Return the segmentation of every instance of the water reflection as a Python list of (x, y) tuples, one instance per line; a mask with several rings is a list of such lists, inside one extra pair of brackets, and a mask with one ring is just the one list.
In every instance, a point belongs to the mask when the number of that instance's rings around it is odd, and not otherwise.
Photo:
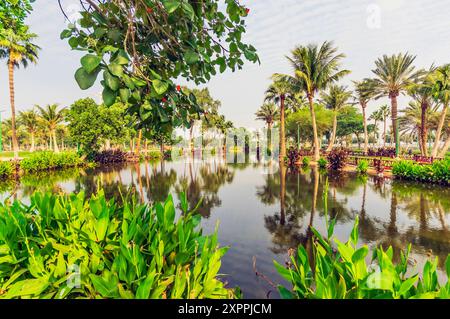
[(439, 256), (439, 268), (443, 270), (445, 258), (450, 252), (450, 189), (436, 186), (415, 184), (374, 177), (364, 177), (352, 174), (331, 175), (314, 167), (294, 170), (281, 166), (276, 162), (259, 162), (247, 157), (239, 164), (238, 154), (228, 154), (227, 157), (214, 157), (204, 160), (192, 157), (176, 162), (144, 162), (139, 164), (107, 166), (90, 169), (75, 169), (51, 173), (24, 176), (20, 181), (0, 181), (0, 199), (10, 201), (16, 198), (26, 201), (34, 191), (70, 192), (82, 190), (89, 196), (102, 186), (107, 196), (120, 202), (126, 194), (133, 194), (141, 202), (163, 201), (169, 193), (178, 198), (181, 192), (186, 192), (191, 210), (201, 201), (198, 211), (204, 218), (203, 224), (207, 233), (214, 229), (216, 221), (220, 219), (219, 239), (222, 244), (232, 246), (224, 259), (222, 272), (230, 275), (227, 279), (231, 284), (240, 286), (247, 298), (264, 298), (270, 288), (255, 277), (252, 266), (252, 256), (258, 255), (258, 269), (275, 282), (282, 282), (273, 268), (272, 260), (285, 261), (288, 250), (302, 244), (311, 252), (311, 237), (310, 226), (315, 226), (320, 232), (325, 232), (325, 223), (323, 193), (328, 180), (327, 206), (329, 215), (337, 220), (335, 235), (342, 240), (347, 239), (355, 218), (359, 216), (360, 241), (371, 246), (380, 245), (394, 247), (394, 257), (398, 260), (400, 249), (406, 248), (409, 243), (413, 244), (412, 254), (419, 264), (429, 256)]

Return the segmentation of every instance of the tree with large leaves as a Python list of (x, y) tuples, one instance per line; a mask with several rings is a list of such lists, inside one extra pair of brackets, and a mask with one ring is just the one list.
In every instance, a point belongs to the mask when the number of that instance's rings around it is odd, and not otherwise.
[(368, 144), (369, 140), (368, 135), (367, 124), (366, 109), (369, 102), (375, 96), (373, 88), (371, 86), (371, 81), (367, 79), (362, 80), (364, 81), (358, 82), (354, 82), (355, 90), (355, 100), (360, 104), (362, 111), (363, 118), (364, 134), (364, 150), (363, 148), (364, 153), (368, 153)]
[(392, 126), (396, 148), (396, 155), (399, 156), (399, 149), (400, 145), (397, 122), (398, 108), (398, 103), (397, 99), (399, 95), (405, 93), (409, 85), (415, 82), (424, 75), (424, 70), (417, 70), (413, 64), (416, 58), (408, 53), (404, 54), (400, 53), (392, 56), (384, 55), (375, 61), (376, 68), (372, 71), (376, 77), (372, 80), (370, 85), (373, 89), (376, 99), (388, 96), (391, 102), (391, 110)]
[(315, 117), (314, 100), (317, 93), (328, 88), (332, 84), (351, 72), (348, 70), (340, 70), (341, 61), (346, 55), (337, 53), (338, 49), (330, 42), (326, 41), (320, 46), (313, 44), (306, 46), (299, 46), (293, 50), (288, 58), (294, 70), (294, 77), (290, 78), (296, 83), (296, 87), (305, 92), (308, 100), (312, 119), (314, 152), (314, 160), (316, 161), (320, 159), (319, 139)]
[(244, 58), (253, 62), (259, 61), (255, 48), (242, 42), (242, 36), (245, 32), (245, 18), (250, 11), (236, 0), (224, 0), (224, 5), (220, 5), (216, 0), (195, 1), (173, 0), (120, 0), (114, 1), (86, 0), (87, 4), (81, 13), (82, 18), (77, 22), (73, 21), (61, 34), (61, 38), (68, 39), (69, 44), (73, 49), (88, 52), (81, 60), (81, 67), (75, 72), (75, 77), (81, 89), (88, 89), (95, 83), (99, 74), (103, 73), (103, 101), (108, 107), (116, 102), (117, 97), (129, 105), (129, 112), (136, 114), (136, 119), (140, 126), (151, 131), (169, 129), (183, 125), (188, 126), (188, 115), (201, 111), (193, 94), (184, 94), (174, 80), (180, 78), (194, 81), (196, 84), (205, 83), (219, 71), (242, 69)]
[(37, 112), (33, 109), (32, 110), (24, 111), (19, 112), (19, 117), (18, 122), (25, 127), (27, 132), (30, 136), (30, 152), (33, 152), (35, 148), (35, 136), (39, 129), (39, 116)]
[(437, 157), (438, 153), (441, 142), (441, 137), (447, 113), (447, 110), (450, 103), (450, 64), (438, 67), (433, 76), (433, 83), (434, 81), (433, 92), (434, 96), (438, 102), (442, 105), (442, 109), (437, 129), (436, 128), (435, 140), (431, 155), (433, 157)]
[(59, 153), (59, 148), (57, 143), (56, 134), (56, 130), (59, 124), (60, 124), (65, 120), (66, 108), (58, 109), (59, 105), (57, 104), (50, 104), (43, 107), (36, 105), (42, 125), (48, 128), (50, 143), (51, 146), (53, 140), (54, 151)]
[(336, 138), (337, 120), (337, 114), (344, 106), (348, 105), (350, 99), (353, 93), (346, 88), (348, 87), (336, 85), (331, 85), (328, 91), (322, 93), (320, 97), (321, 99), (321, 103), (325, 105), (325, 107), (333, 111), (334, 115), (333, 116), (333, 126), (332, 133), (330, 139), (329, 144), (326, 151), (328, 152), (332, 150), (334, 146)]
[(6, 29), (0, 29), (0, 47), (3, 53), (0, 56), (7, 59), (9, 84), (12, 130), (12, 141), (14, 153), (14, 158), (17, 159), (18, 155), (19, 147), (16, 134), (16, 120), (15, 97), (15, 93), (14, 70), (21, 65), (25, 68), (31, 63), (36, 63), (37, 61), (39, 46), (31, 42), (38, 36), (29, 32), (29, 27), (21, 25), (20, 26)]
[(286, 149), (285, 126), (285, 102), (287, 97), (293, 92), (291, 83), (285, 79), (285, 77), (279, 74), (274, 74), (272, 77), (273, 82), (268, 88), (265, 93), (265, 101), (270, 101), (280, 105), (279, 110), (280, 124), (279, 139), (280, 147), (279, 154), (279, 158), (280, 162), (284, 162), (284, 158), (286, 157)]

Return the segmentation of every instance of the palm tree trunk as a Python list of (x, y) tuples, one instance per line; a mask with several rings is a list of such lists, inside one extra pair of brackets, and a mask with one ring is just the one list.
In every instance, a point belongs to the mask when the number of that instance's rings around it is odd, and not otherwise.
[(314, 161), (318, 161), (320, 158), (320, 153), (318, 137), (316, 121), (316, 119), (313, 102), (313, 98), (310, 94), (308, 97), (310, 109), (311, 114), (313, 131), (314, 141)]
[(392, 127), (395, 144), (396, 152), (396, 157), (398, 157), (399, 153), (400, 144), (398, 131), (397, 122), (398, 105), (397, 102), (397, 96), (393, 94), (392, 96), (391, 94), (391, 107)]
[(279, 158), (280, 162), (283, 161), (286, 156), (286, 150), (285, 129), (285, 96), (283, 95), (281, 96), (280, 107), (280, 151)]
[(445, 158), (443, 157), (445, 157), (450, 146), (450, 132), (448, 132), (447, 135), (447, 139), (440, 153), (439, 152), (439, 157)]
[(54, 150), (55, 152), (59, 152), (58, 144), (57, 143), (56, 134), (55, 130), (52, 130), (52, 137), (54, 145)]
[(422, 103), (421, 114), (420, 135), (420, 143), (422, 148), (421, 152), (422, 156), (428, 156), (427, 145), (427, 137), (428, 133), (427, 120), (427, 114), (428, 104), (426, 103)]
[(330, 142), (326, 151), (329, 152), (333, 149), (336, 137), (337, 123), (337, 115), (335, 112), (333, 120), (333, 128), (331, 138), (330, 137)]
[(35, 139), (34, 132), (31, 132), (31, 143), (30, 152), (34, 152), (35, 144)]
[(440, 142), (442, 131), (444, 124), (446, 116), (448, 105), (448, 103), (445, 104), (441, 114), (437, 130), (436, 132), (435, 141), (431, 156), (435, 158), (437, 154), (439, 149)]
[(137, 155), (139, 155), (140, 151), (140, 147), (142, 136), (142, 129), (140, 129), (138, 133), (138, 136), (136, 144), (135, 153)]
[(17, 137), (16, 132), (16, 126), (15, 101), (14, 78), (14, 63), (10, 56), (8, 64), (9, 82), (10, 99), (11, 113), (12, 113), (11, 118), (12, 141), (12, 143), (14, 154), (14, 159), (17, 160), (19, 155), (19, 150)]
[(268, 123), (267, 138), (266, 154), (270, 157), (271, 155), (272, 144), (272, 140), (271, 135), (272, 137), (272, 130), (271, 132), (272, 127), (272, 123)]
[(362, 105), (363, 122), (364, 130), (364, 150), (363, 150), (365, 154), (368, 152), (368, 132), (367, 127), (366, 110), (366, 105), (362, 104), (361, 107)]

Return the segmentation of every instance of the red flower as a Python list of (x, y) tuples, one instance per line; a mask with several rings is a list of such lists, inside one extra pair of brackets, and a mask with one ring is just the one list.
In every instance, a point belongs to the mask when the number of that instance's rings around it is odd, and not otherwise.
[(163, 104), (164, 103), (168, 101), (167, 100), (164, 96), (162, 99)]
[(147, 12), (147, 13), (151, 14), (153, 11), (153, 9), (149, 7), (148, 6), (146, 10)]
[(246, 13), (249, 14), (250, 10), (249, 8), (246, 8)]
[(179, 85), (177, 85), (176, 89), (177, 91), (181, 91), (181, 86)]

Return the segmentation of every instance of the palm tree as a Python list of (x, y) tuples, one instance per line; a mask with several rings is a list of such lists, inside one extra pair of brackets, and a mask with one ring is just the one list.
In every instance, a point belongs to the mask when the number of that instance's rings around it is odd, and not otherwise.
[(435, 138), (435, 142), (432, 151), (431, 156), (436, 157), (439, 149), (442, 131), (443, 129), (449, 103), (450, 103), (450, 63), (437, 69), (434, 76), (434, 85), (433, 89), (434, 97), (441, 103), (443, 107), (436, 132)]
[(63, 122), (65, 114), (65, 109), (58, 110), (58, 104), (52, 104), (45, 107), (36, 106), (39, 112), (41, 122), (44, 126), (48, 128), (50, 141), (51, 146), (53, 139), (54, 149), (55, 152), (59, 152), (56, 136), (56, 130), (59, 124)]
[(378, 143), (379, 138), (377, 125), (379, 121), (383, 121), (383, 112), (380, 110), (376, 110), (370, 115), (368, 119), (374, 121), (374, 138)]
[(337, 123), (337, 114), (339, 110), (348, 104), (348, 101), (352, 95), (352, 94), (345, 86), (331, 85), (328, 92), (323, 92), (321, 95), (321, 103), (325, 105), (329, 109), (333, 110), (333, 128), (332, 133), (328, 147), (326, 151), (328, 152), (332, 150), (335, 142), (336, 137)]
[(31, 139), (30, 152), (33, 152), (35, 148), (35, 136), (39, 128), (39, 117), (37, 113), (34, 109), (27, 111), (19, 112), (19, 123), (24, 126), (25, 126), (26, 130), (30, 135)]
[(408, 94), (413, 98), (415, 102), (419, 103), (421, 108), (421, 120), (419, 134), (419, 142), (421, 154), (423, 156), (428, 156), (427, 142), (428, 138), (428, 117), (427, 117), (429, 109), (433, 106), (433, 88), (434, 84), (432, 79), (432, 75), (435, 69), (432, 65), (427, 75), (424, 79), (416, 83), (413, 83), (408, 89)]
[(375, 61), (376, 69), (372, 70), (372, 71), (377, 77), (371, 81), (371, 87), (373, 88), (376, 99), (387, 96), (391, 99), (391, 111), (392, 125), (396, 147), (396, 156), (399, 156), (399, 138), (397, 122), (397, 114), (398, 110), (397, 97), (405, 92), (408, 86), (417, 81), (424, 73), (422, 70), (416, 71), (413, 65), (415, 58), (415, 56), (400, 53), (400, 54), (389, 56), (385, 55)]
[(292, 92), (292, 88), (289, 82), (285, 80), (282, 76), (278, 74), (274, 74), (272, 77), (273, 82), (266, 91), (265, 101), (271, 101), (280, 104), (280, 112), (279, 110), (280, 118), (280, 149), (279, 160), (283, 162), (286, 155), (285, 123), (285, 102), (288, 95)]
[(29, 32), (29, 28), (26, 26), (19, 26), (16, 30), (10, 29), (6, 29), (0, 30), (0, 47), (2, 51), (1, 57), (6, 57), (8, 66), (9, 84), (10, 97), (12, 129), (12, 141), (14, 153), (14, 159), (18, 158), (19, 145), (17, 140), (16, 127), (15, 97), (14, 78), (14, 69), (19, 67), (21, 65), (25, 68), (28, 66), (29, 62), (36, 63), (38, 54), (39, 47), (31, 42), (37, 37), (37, 35)]
[(387, 122), (387, 118), (390, 117), (391, 113), (389, 106), (385, 104), (386, 105), (382, 105), (379, 110), (381, 113), (383, 121), (383, 146), (384, 148), (386, 144), (386, 140)]
[(255, 114), (257, 120), (261, 120), (265, 122), (267, 125), (267, 151), (270, 152), (271, 150), (271, 130), (274, 122), (279, 120), (280, 116), (279, 111), (277, 107), (274, 103), (266, 103), (261, 106), (261, 107)]
[(367, 127), (366, 108), (369, 101), (374, 98), (375, 93), (373, 88), (371, 87), (372, 81), (366, 79), (362, 80), (364, 81), (358, 82), (354, 82), (355, 88), (355, 100), (357, 100), (360, 105), (362, 109), (363, 120), (364, 134), (364, 153), (368, 153), (368, 132)]
[[(420, 148), (422, 151), (423, 147), (421, 138), (422, 116), (422, 104), (417, 101), (411, 101), (408, 106), (408, 107), (400, 111), (403, 114), (399, 118), (400, 133), (409, 135), (413, 139), (418, 139)], [(427, 118), (431, 117), (434, 110), (428, 108), (426, 116)]]
[(309, 104), (312, 121), (314, 144), (314, 160), (316, 161), (320, 159), (319, 139), (317, 131), (317, 127), (314, 106), (314, 98), (317, 92), (321, 91), (327, 88), (333, 83), (351, 72), (347, 70), (340, 70), (340, 61), (346, 56), (343, 54), (337, 54), (337, 48), (333, 46), (333, 43), (326, 41), (320, 47), (314, 44), (306, 46), (299, 46), (293, 50), (288, 58), (294, 70), (296, 76), (291, 79), (296, 80), (297, 86), (306, 94)]

